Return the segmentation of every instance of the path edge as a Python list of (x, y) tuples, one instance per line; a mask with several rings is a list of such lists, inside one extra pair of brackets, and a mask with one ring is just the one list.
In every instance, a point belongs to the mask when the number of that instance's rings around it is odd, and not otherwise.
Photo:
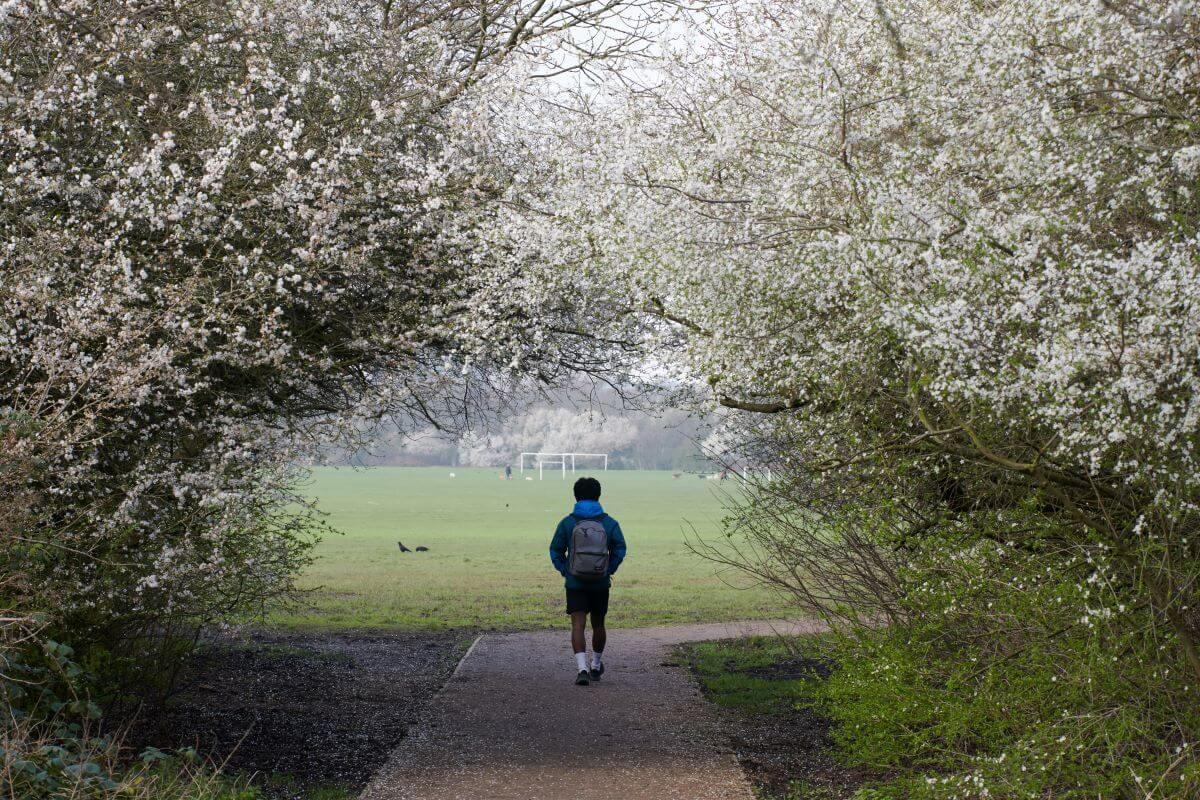
[(370, 776), (361, 790), (355, 797), (358, 800), (369, 797), (375, 782), (396, 752), (415, 734), (419, 734), (427, 723), (434, 706), (461, 671), (468, 658), (473, 654), (480, 642), (486, 634), (478, 633), (470, 645), (460, 658), (454, 668), (436, 692), (431, 696), (421, 717), (408, 727), (402, 738), (382, 760)]
[(441, 687), (435, 695), (433, 699), (435, 699), (441, 695), (449, 684), (461, 671), (465, 662), (473, 653), (485, 634), (479, 633), (475, 638), (459, 660), (455, 667)]

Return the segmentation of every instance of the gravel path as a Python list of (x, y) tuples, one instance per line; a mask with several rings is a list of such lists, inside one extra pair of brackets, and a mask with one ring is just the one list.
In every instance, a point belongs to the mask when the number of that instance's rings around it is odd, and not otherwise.
[(749, 800), (753, 796), (715, 715), (704, 700), (684, 667), (675, 663), (670, 648), (684, 642), (773, 633), (805, 633), (817, 629), (810, 623), (729, 623), (610, 631), (604, 680), (588, 687), (573, 686), (574, 669), (567, 630), (482, 636), (458, 668), (421, 723), (412, 730), (364, 791), (363, 800), (706, 800)]

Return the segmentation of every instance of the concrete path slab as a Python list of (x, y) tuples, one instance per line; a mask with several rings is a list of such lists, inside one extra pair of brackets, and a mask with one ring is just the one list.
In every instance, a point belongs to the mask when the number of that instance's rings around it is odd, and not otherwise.
[(602, 681), (587, 687), (573, 686), (574, 670), (568, 630), (486, 635), (478, 641), (433, 704), (429, 717), (412, 731), (364, 791), (364, 800), (751, 800), (751, 791), (711, 712), (684, 666), (671, 662), (670, 647), (685, 642), (775, 633), (806, 633), (818, 630), (816, 623), (754, 622), (611, 630), (605, 657), (607, 670)]

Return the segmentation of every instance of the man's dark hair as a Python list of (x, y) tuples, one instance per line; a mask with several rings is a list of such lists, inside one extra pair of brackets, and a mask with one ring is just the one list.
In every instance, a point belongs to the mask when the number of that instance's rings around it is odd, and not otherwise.
[(589, 477), (584, 477), (576, 481), (573, 488), (575, 500), (589, 500), (598, 501), (601, 495), (601, 487), (600, 483), (597, 479)]

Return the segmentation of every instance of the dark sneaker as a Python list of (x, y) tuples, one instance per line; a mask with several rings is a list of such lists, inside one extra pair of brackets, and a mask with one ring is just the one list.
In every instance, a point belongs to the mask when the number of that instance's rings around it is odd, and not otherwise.
[(589, 672), (586, 670), (580, 670), (574, 684), (578, 685), (585, 686), (589, 684)]
[(592, 668), (589, 674), (591, 681), (596, 682), (600, 680), (605, 670), (603, 662), (601, 663), (598, 668)]

